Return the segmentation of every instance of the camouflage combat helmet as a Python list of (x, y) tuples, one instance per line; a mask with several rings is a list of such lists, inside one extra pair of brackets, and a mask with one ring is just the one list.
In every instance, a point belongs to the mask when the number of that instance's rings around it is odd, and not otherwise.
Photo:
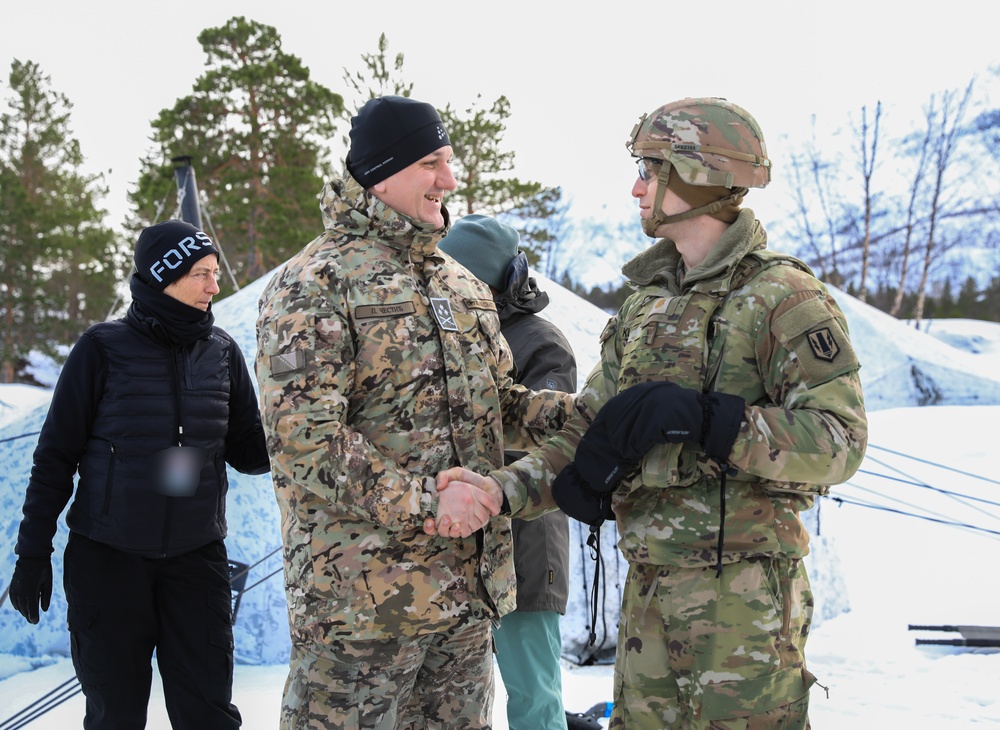
[(626, 144), (633, 157), (663, 160), (657, 179), (660, 185), (654, 210), (658, 213), (649, 223), (655, 228), (660, 224), (704, 214), (711, 206), (695, 209), (676, 216), (664, 216), (660, 208), (671, 170), (675, 171), (682, 181), (691, 185), (724, 187), (734, 192), (717, 203), (723, 205), (743, 196), (749, 187), (764, 188), (770, 181), (771, 165), (759, 125), (746, 110), (722, 98), (685, 98), (662, 106), (649, 114), (644, 114), (632, 130), (631, 138)]

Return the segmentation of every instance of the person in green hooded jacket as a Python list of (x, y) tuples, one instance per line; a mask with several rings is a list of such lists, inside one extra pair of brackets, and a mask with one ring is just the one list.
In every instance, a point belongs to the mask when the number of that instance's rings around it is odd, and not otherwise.
[[(531, 521), (512, 519), (513, 553), (517, 586), (515, 611), (503, 617), (499, 627), (494, 629), (496, 659), (507, 695), (507, 719), (510, 730), (566, 730), (568, 718), (563, 707), (560, 658), (562, 653), (560, 618), (566, 611), (569, 592), (569, 527), (567, 515), (555, 510)], [(526, 254), (518, 249), (520, 237), (516, 229), (492, 217), (473, 213), (458, 220), (438, 246), (488, 285), (497, 307), (502, 333), (514, 356), (517, 382), (531, 388), (574, 392), (577, 387), (577, 366), (571, 345), (558, 326), (540, 314), (549, 304), (549, 294), (541, 290), (530, 272)], [(505, 464), (523, 456), (525, 452), (505, 450)]]

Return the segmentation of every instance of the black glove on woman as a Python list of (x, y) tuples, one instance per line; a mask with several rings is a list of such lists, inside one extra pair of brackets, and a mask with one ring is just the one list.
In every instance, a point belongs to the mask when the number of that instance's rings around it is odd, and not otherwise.
[(16, 562), (9, 590), (9, 597), (14, 608), (18, 611), (32, 624), (37, 624), (39, 620), (39, 604), (42, 611), (48, 611), (52, 590), (52, 574), (51, 559), (44, 558), (19, 557)]

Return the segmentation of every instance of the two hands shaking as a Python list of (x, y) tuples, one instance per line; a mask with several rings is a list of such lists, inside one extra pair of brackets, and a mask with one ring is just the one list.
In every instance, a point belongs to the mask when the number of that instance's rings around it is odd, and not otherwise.
[[(591, 526), (598, 526), (611, 517), (611, 496), (626, 475), (637, 466), (652, 446), (667, 443), (691, 442), (698, 445), (706, 455), (720, 462), (727, 461), (742, 424), (746, 401), (742, 397), (718, 392), (703, 393), (667, 382), (650, 382), (633, 386), (612, 397), (600, 410), (579, 443), (574, 459), (558, 475), (552, 485), (553, 498), (560, 509), (569, 516)], [(437, 518), (425, 520), (424, 532), (451, 537), (468, 537), (500, 511), (503, 495), (499, 484), (493, 479), (457, 466), (438, 474), (439, 506)]]

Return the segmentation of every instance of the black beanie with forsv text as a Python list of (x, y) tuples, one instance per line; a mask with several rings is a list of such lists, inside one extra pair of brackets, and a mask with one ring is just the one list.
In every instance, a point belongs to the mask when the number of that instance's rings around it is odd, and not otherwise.
[(134, 252), (134, 262), (138, 279), (156, 291), (163, 291), (166, 287), (186, 274), (198, 260), (213, 253), (219, 259), (219, 253), (209, 236), (189, 223), (179, 220), (167, 220), (144, 229), (139, 235)]

